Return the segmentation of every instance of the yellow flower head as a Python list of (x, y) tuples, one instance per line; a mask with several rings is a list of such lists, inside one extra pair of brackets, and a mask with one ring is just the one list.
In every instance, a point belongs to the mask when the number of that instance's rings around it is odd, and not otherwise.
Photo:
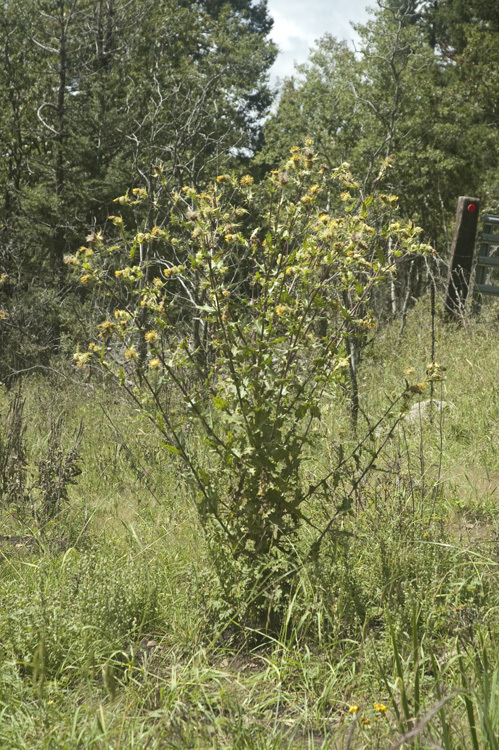
[(97, 329), (99, 330), (99, 337), (105, 339), (109, 338), (115, 329), (115, 325), (110, 321), (105, 321), (97, 325)]
[(412, 385), (411, 385), (409, 390), (413, 393), (418, 394), (422, 394), (424, 391), (426, 387), (426, 383), (424, 382), (419, 382), (421, 383), (416, 383)]
[(249, 187), (253, 184), (254, 180), (252, 176), (247, 174), (240, 178), (240, 185), (243, 187)]
[(353, 705), (349, 707), (349, 713), (357, 713), (359, 710), (359, 706), (357, 705)]
[(394, 204), (398, 202), (398, 197), (394, 195), (379, 194), (379, 200), (387, 205)]
[(90, 352), (80, 353), (78, 352), (73, 355), (73, 361), (77, 367), (83, 367), (86, 363), (90, 356)]
[(159, 359), (155, 358), (149, 361), (149, 368), (152, 369), (158, 369), (161, 367), (161, 363)]
[(122, 216), (111, 215), (107, 218), (116, 226), (123, 226), (124, 222)]
[(130, 320), (131, 316), (126, 310), (118, 309), (117, 308), (114, 312), (114, 316), (116, 320), (123, 321), (125, 321)]
[(440, 366), (437, 362), (427, 363), (426, 372), (427, 376), (433, 380), (443, 380), (444, 376), (445, 368)]
[(139, 357), (138, 356), (137, 352), (132, 348), (127, 348), (125, 351), (124, 355), (126, 360), (131, 361), (131, 360), (135, 360)]
[(386, 705), (385, 705), (381, 703), (374, 703), (374, 705), (373, 706), (375, 711), (381, 713), (386, 713), (387, 709)]
[(145, 337), (146, 342), (151, 343), (156, 342), (158, 338), (158, 334), (156, 330), (151, 330), (146, 332)]

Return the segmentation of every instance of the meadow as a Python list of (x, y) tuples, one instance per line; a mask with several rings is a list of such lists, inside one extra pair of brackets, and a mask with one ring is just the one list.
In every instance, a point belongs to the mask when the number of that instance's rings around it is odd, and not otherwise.
[[(386, 445), (358, 489), (348, 512), (338, 514), (318, 560), (305, 559), (278, 634), (261, 633), (232, 613), (229, 619), (196, 508), (175, 456), (162, 449), (160, 437), (116, 387), (58, 360), (49, 373), (25, 377), (21, 384), (25, 489), (23, 500), (6, 502), (5, 477), (9, 474), (7, 416), (17, 390), (0, 389), (2, 496), (0, 550), (0, 746), (3, 750), (174, 748), (318, 749), (349, 750), (408, 747), (474, 750), (499, 747), (498, 581), (499, 391), (498, 316), (493, 304), (477, 319), (454, 325), (436, 319), (435, 359), (445, 370), (445, 379), (427, 387), (393, 431), (380, 425), (371, 438)], [(350, 424), (347, 395), (340, 387), (332, 397), (305, 470), (312, 476), (329, 463), (339, 444), (347, 447), (377, 421), (412, 369), (421, 380), (432, 357), (431, 322), (428, 299), (410, 311), (402, 334), (399, 324), (379, 328), (366, 348), (359, 373), (360, 415), (356, 438)], [(81, 423), (83, 434), (67, 479), (67, 499), (41, 522), (35, 519), (30, 504), (47, 502), (40, 468), (71, 451)], [(446, 406), (424, 409), (431, 395)], [(335, 508), (320, 507), (317, 513), (335, 515)], [(306, 549), (308, 529), (304, 526), (301, 539)]]

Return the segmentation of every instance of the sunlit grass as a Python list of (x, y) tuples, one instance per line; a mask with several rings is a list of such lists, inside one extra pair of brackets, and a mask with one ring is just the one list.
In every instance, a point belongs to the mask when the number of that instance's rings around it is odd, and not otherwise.
[[(82, 474), (71, 489), (69, 507), (42, 533), (8, 507), (2, 510), (4, 534), (14, 534), (22, 540), (0, 542), (0, 747), (5, 748), (285, 748), (388, 748), (405, 735), (421, 747), (496, 748), (499, 726), (497, 652), (499, 594), (497, 524), (498, 460), (494, 445), (499, 422), (497, 324), (491, 319), (454, 329), (437, 325), (436, 360), (447, 369), (444, 383), (435, 385), (434, 397), (453, 405), (442, 417), (400, 423), (371, 475), (363, 482), (350, 514), (339, 516), (317, 560), (305, 559), (278, 636), (270, 638), (230, 620), (207, 552), (193, 499), (172, 457), (162, 452), (157, 435), (134, 415), (118, 393), (97, 383), (25, 381), (27, 439), (34, 456), (44, 451), (49, 420), (62, 415), (68, 441), (83, 419)], [(399, 341), (397, 328), (381, 330), (362, 362), (361, 406), (371, 423), (385, 407), (391, 394), (404, 387), (404, 367), (424, 373), (431, 349), (429, 315), (423, 303), (414, 310)], [(315, 464), (329, 465), (338, 443), (352, 441), (344, 394), (332, 397), (327, 422), (322, 425), (322, 450), (312, 453), (306, 468), (312, 478)], [(310, 507), (316, 520), (327, 518), (327, 506)], [(303, 529), (303, 551), (310, 547), (314, 531)], [(4, 414), (9, 394), (0, 395), (0, 411)], [(33, 546), (27, 540), (38, 533), (40, 542)]]

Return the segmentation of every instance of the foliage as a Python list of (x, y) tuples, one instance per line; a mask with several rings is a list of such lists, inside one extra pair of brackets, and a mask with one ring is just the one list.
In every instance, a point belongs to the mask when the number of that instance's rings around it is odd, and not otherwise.
[[(286, 171), (272, 173), (258, 190), (249, 175), (238, 180), (221, 174), (211, 191), (199, 193), (191, 187), (171, 196), (161, 210), (172, 212), (170, 232), (157, 225), (128, 238), (122, 217), (113, 217), (122, 239), (106, 248), (101, 233), (67, 261), (79, 269), (81, 282), (106, 288), (116, 305), (113, 316), (98, 325), (98, 339), (74, 357), (78, 366), (93, 362), (115, 376), (165, 438), (164, 448), (183, 462), (197, 490), (199, 513), (218, 558), (221, 577), (231, 603), (247, 602), (250, 591), (256, 608), (279, 609), (299, 557), (296, 549), (298, 528), (304, 523), (314, 524), (306, 514), (307, 503), (320, 492), (337, 513), (335, 491), (343, 461), (307, 486), (304, 470), (314, 428), (321, 418), (324, 399), (343, 379), (348, 363), (345, 341), (375, 325), (365, 308), (374, 287), (393, 273), (392, 260), (429, 249), (420, 244), (418, 229), (393, 215), (396, 198), (382, 194), (362, 199), (346, 164), (334, 170), (318, 164), (311, 143), (303, 151), (293, 147)], [(158, 200), (143, 189), (137, 189), (117, 202), (155, 208)], [(337, 219), (323, 210), (329, 196), (340, 193), (345, 209)], [(188, 438), (193, 429), (202, 446)]]
[[(400, 420), (370, 476), (359, 486), (349, 515), (343, 515), (323, 543), (318, 557), (302, 567), (280, 632), (255, 649), (250, 627), (245, 649), (226, 638), (224, 611), (212, 612), (222, 596), (190, 496), (175, 462), (167, 463), (155, 430), (139, 420), (116, 388), (94, 379), (63, 376), (24, 378), (26, 441), (30, 456), (47, 430), (48, 415), (63, 413), (68, 433), (83, 420), (87, 428), (81, 445), (84, 472), (70, 492), (70, 503), (64, 517), (69, 548), (0, 539), (1, 642), (0, 745), (13, 750), (54, 746), (172, 747), (301, 748), (390, 748), (401, 742), (463, 750), (476, 746), (493, 748), (497, 721), (497, 476), (499, 463), (495, 448), (499, 408), (497, 385), (497, 310), (493, 302), (481, 321), (466, 321), (465, 328), (435, 326), (438, 361), (447, 366), (447, 379), (435, 385), (435, 397), (446, 401), (450, 408), (428, 420)], [(431, 353), (429, 306), (424, 301), (410, 312), (401, 337), (396, 323), (379, 331), (358, 371), (363, 390), (363, 414), (372, 424), (398, 390), (402, 373), (411, 362), (419, 380)], [(319, 476), (335, 459), (335, 443), (353, 447), (345, 399), (336, 391), (326, 398), (316, 445), (308, 460), (307, 477)], [(315, 529), (301, 526), (299, 543), (301, 551), (314, 542)], [(1, 509), (1, 522), (16, 534), (11, 512)], [(1, 390), (2, 410), (12, 396)], [(372, 440), (383, 442), (385, 432), (376, 430)]]
[[(109, 503), (107, 524), (101, 519), (74, 549), (52, 554), (2, 546), (3, 557), (1, 634), (3, 646), (0, 738), (4, 747), (44, 747), (52, 740), (76, 748), (81, 741), (130, 747), (136, 744), (206, 747), (216, 738), (221, 747), (305, 748), (312, 734), (318, 747), (344, 748), (352, 730), (351, 747), (390, 747), (411, 727), (418, 730), (421, 743), (439, 742), (443, 747), (472, 747), (464, 697), (469, 696), (480, 743), (486, 735), (486, 719), (480, 718), (488, 704), (493, 718), (494, 647), (487, 640), (488, 667), (475, 672), (476, 654), (483, 654), (478, 634), (493, 628), (496, 597), (494, 563), (452, 536), (443, 522), (420, 523), (420, 508), (413, 514), (409, 498), (398, 495), (395, 478), (382, 495), (383, 470), (379, 475), (378, 505), (367, 502), (341, 525), (351, 536), (338, 534), (324, 549), (320, 561), (322, 580), (318, 581), (312, 565), (301, 572), (299, 585), (286, 613), (294, 626), (261, 649), (235, 652), (206, 619), (207, 605), (218, 593), (207, 580), (202, 538), (192, 539), (194, 524), (167, 520), (177, 493), (173, 484), (153, 512), (133, 513), (133, 534), (112, 530), (117, 519)], [(112, 408), (112, 392), (95, 391), (92, 401), (72, 385), (65, 387), (78, 416), (83, 405), (93, 427), (86, 449), (97, 455), (113, 451), (112, 435), (104, 437), (100, 424), (105, 418), (95, 406), (100, 401)], [(103, 493), (113, 496), (131, 471), (124, 465), (99, 485), (92, 500), (99, 506)], [(467, 685), (464, 694), (454, 648), (457, 634), (460, 640)], [(127, 418), (124, 403), (120, 424), (130, 442), (141, 432)], [(161, 454), (149, 466), (168, 482), (169, 473)], [(326, 418), (337, 431), (341, 408)], [(365, 614), (352, 607), (360, 592)], [(101, 467), (88, 464), (87, 472), (102, 475)], [(439, 517), (447, 513), (445, 500), (436, 509)], [(178, 505), (183, 518), (187, 510), (184, 499)], [(49, 396), (36, 386), (36, 399)], [(418, 695), (417, 723), (411, 723)], [(404, 701), (412, 713), (406, 721)], [(157, 443), (150, 434), (152, 452)], [(315, 453), (318, 468), (323, 457)], [(371, 396), (381, 399), (379, 388)]]
[[(442, 2), (434, 3), (404, 2), (379, 3), (372, 18), (363, 26), (356, 26), (360, 39), (358, 55), (354, 55), (345, 45), (327, 34), (311, 49), (308, 63), (297, 67), (297, 77), (285, 82), (277, 111), (265, 124), (266, 142), (256, 161), (272, 166), (279, 164), (290, 137), (313, 137), (324, 160), (342, 159), (351, 162), (366, 191), (373, 185), (398, 195), (402, 213), (420, 225), (444, 258), (452, 237), (451, 226), (458, 195), (478, 195), (485, 201), (496, 199), (498, 131), (493, 92), (496, 78), (493, 49), (497, 48), (497, 25), (492, 18), (495, 13), (475, 10), (482, 4)], [(421, 264), (413, 264), (410, 281), (395, 285), (396, 299), (395, 312), (400, 312), (407, 294), (417, 298), (423, 289)], [(438, 23), (451, 34), (464, 35), (467, 44), (461, 43), (458, 51), (445, 44), (443, 32), (436, 31)], [(391, 168), (379, 179), (379, 164), (388, 157)], [(450, 21), (459, 8), (463, 16), (458, 24)], [(471, 17), (484, 18), (479, 27)]]
[(225, 167), (247, 160), (259, 144), (262, 120), (272, 100), (266, 76), (275, 56), (275, 46), (266, 37), (272, 25), (265, 3), (185, 4), (178, 0), (95, 2), (13, 0), (0, 8), (0, 91), (5, 104), (0, 115), (0, 142), (3, 156), (0, 168), (0, 276), (9, 280), (3, 287), (0, 338), (3, 355), (0, 376), (10, 383), (23, 369), (47, 367), (52, 356), (62, 350), (64, 337), (73, 336), (79, 320), (89, 316), (84, 294), (67, 281), (62, 260), (90, 227), (102, 225), (110, 212), (113, 198), (138, 178), (145, 180), (151, 165), (160, 161), (173, 190), (187, 183), (200, 186)]
[[(309, 137), (313, 138), (317, 153), (330, 166), (346, 161), (351, 161), (355, 144), (362, 136), (362, 124), (356, 115), (356, 99), (353, 86), (358, 85), (361, 71), (355, 56), (345, 42), (340, 42), (327, 32), (310, 52), (308, 63), (297, 66), (297, 76), (283, 81), (277, 109), (267, 121), (264, 128), (265, 142), (253, 162), (268, 169), (279, 166), (291, 147)], [(361, 167), (357, 163), (356, 171)]]
[(66, 450), (62, 438), (62, 417), (50, 425), (45, 452), (35, 461), (29, 454), (25, 435), (27, 427), (24, 412), (24, 400), (20, 390), (13, 396), (0, 428), (0, 501), (1, 505), (15, 511), (24, 521), (36, 520), (42, 531), (45, 524), (56, 517), (68, 501), (68, 486), (75, 483), (76, 477), (81, 474), (80, 461), (80, 445), (82, 437), (82, 424), (78, 429), (72, 446)]

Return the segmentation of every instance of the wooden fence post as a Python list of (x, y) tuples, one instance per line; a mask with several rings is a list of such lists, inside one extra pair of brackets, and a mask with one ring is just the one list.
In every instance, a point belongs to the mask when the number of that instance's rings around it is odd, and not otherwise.
[(471, 273), (473, 264), (480, 200), (476, 198), (461, 196), (458, 200), (455, 231), (452, 242), (450, 262), (445, 303), (445, 312), (448, 317), (460, 318), (468, 295)]

